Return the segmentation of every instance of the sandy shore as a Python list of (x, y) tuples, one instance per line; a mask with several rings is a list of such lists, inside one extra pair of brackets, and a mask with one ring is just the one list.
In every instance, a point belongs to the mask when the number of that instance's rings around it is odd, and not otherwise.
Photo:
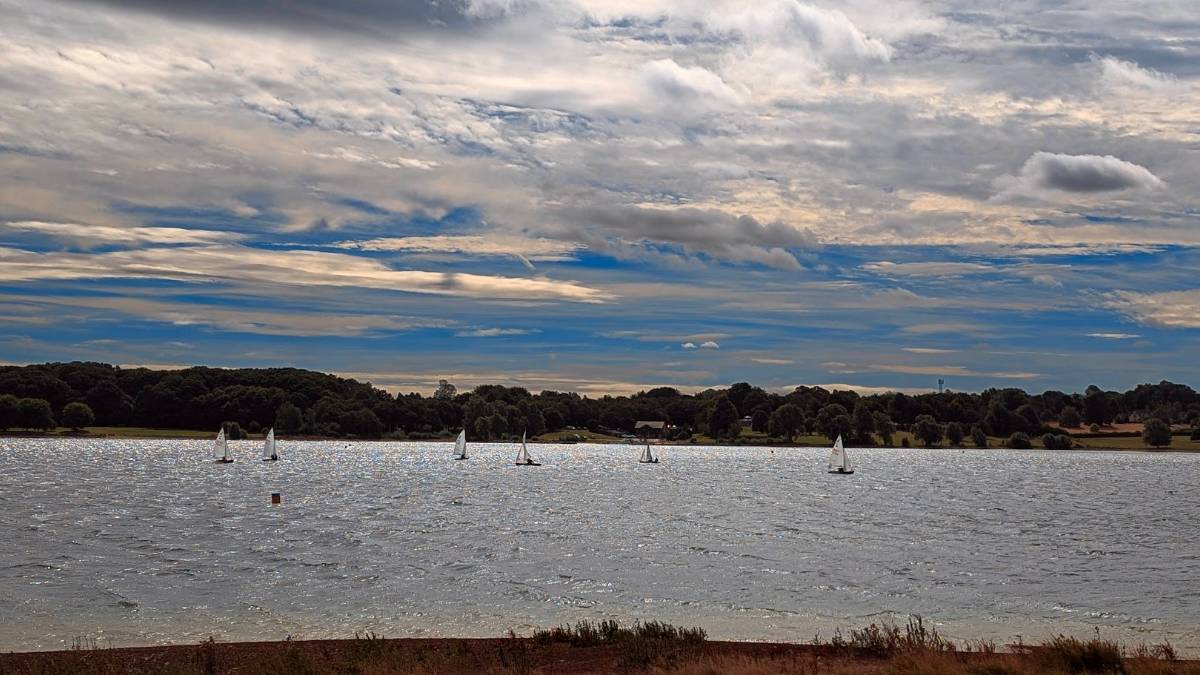
[[(224, 643), (205, 642), (198, 645), (105, 649), (88, 648), (64, 651), (0, 654), (0, 673), (18, 675), (41, 673), (170, 673), (176, 675), (195, 673), (357, 673), (365, 675), (392, 673), (520, 673), (567, 674), (638, 672), (705, 674), (726, 673), (935, 673), (939, 674), (1101, 672), (1200, 674), (1200, 662), (1166, 659), (1146, 653), (1119, 658), (1081, 644), (1077, 650), (1040, 647), (1018, 649), (1019, 653), (949, 652), (921, 649), (875, 651), (826, 645), (706, 641), (699, 643), (664, 640), (639, 640), (587, 645), (542, 641), (526, 638), (468, 639), (370, 639)], [(1090, 665), (1109, 669), (1078, 669)]]

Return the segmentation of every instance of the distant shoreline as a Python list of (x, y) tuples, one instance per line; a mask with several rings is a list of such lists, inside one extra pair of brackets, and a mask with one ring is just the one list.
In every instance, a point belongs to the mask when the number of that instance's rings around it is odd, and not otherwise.
[[(214, 437), (211, 432), (186, 430), (130, 428), (116, 433), (103, 432), (99, 433), (62, 431), (58, 432), (0, 432), (0, 438), (48, 438), (155, 440), (209, 440)], [(662, 441), (651, 439), (651, 444), (658, 447), (754, 447), (787, 449), (825, 447), (829, 443), (761, 443), (755, 442), (731, 443), (705, 439), (701, 442), (679, 441)], [(354, 438), (308, 435), (285, 436), (276, 434), (279, 441), (367, 443), (393, 442), (432, 443), (454, 443), (454, 435), (417, 439), (381, 438)], [(1128, 452), (1197, 454), (1200, 449), (1188, 447), (1171, 447), (1154, 448), (1132, 444), (1128, 446), (1104, 446), (1074, 447), (1063, 450), (1046, 450), (1049, 452)], [(643, 442), (609, 437), (572, 440), (530, 438), (527, 443), (552, 445), (571, 444), (588, 444), (640, 446)], [(908, 449), (938, 451), (1010, 450), (999, 443), (987, 447), (939, 445), (927, 448), (923, 446), (848, 446), (852, 449)], [(468, 441), (473, 445), (510, 445), (517, 441)], [(1100, 438), (1109, 441), (1140, 440), (1135, 437), (1113, 436)], [(263, 434), (253, 434), (242, 440), (250, 442), (262, 440)], [(1032, 450), (1045, 450), (1035, 446)]]

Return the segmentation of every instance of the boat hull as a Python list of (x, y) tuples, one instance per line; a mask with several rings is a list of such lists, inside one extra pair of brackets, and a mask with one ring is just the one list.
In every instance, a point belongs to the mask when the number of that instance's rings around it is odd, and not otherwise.
[(466, 457), (454, 457), (453, 460), (457, 461), (469, 459)]
[(218, 459), (214, 461), (217, 463), (232, 463), (235, 461), (232, 459), (227, 459), (221, 458), (223, 459)]
[(519, 462), (514, 465), (518, 466), (541, 466), (541, 463), (533, 462)]
[(851, 475), (855, 473), (852, 469), (848, 471), (828, 471), (829, 474), (840, 475)]

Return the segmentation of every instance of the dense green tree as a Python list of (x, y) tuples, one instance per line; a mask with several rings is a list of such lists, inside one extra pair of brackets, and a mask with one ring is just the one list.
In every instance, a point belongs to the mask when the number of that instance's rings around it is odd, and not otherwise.
[(888, 414), (878, 410), (874, 415), (875, 428), (876, 432), (880, 437), (881, 441), (884, 446), (891, 446), (893, 443), (893, 439), (896, 429), (892, 420)]
[(737, 409), (727, 396), (722, 396), (717, 399), (710, 412), (706, 422), (709, 434), (715, 438), (721, 439), (726, 438), (736, 438), (741, 432), (740, 420)]
[(853, 408), (852, 420), (853, 434), (856, 442), (863, 444), (867, 444), (871, 443), (871, 436), (876, 431), (874, 415), (868, 403), (864, 400), (859, 399)]
[(30, 366), (23, 368), (0, 373), (0, 392), (11, 394), (19, 398), (44, 399), (54, 409), (61, 409), (65, 404), (79, 395), (68, 384), (54, 374), (53, 369), (42, 366)]
[(1030, 404), (1024, 404), (1015, 411), (1016, 416), (1024, 431), (1028, 433), (1035, 433), (1040, 430), (1042, 425), (1040, 417), (1035, 407)]
[(357, 437), (366, 438), (377, 438), (382, 434), (384, 427), (373, 411), (363, 406), (346, 412), (341, 418), (339, 424), (344, 432)]
[(816, 429), (832, 441), (841, 436), (849, 438), (852, 432), (853, 426), (852, 420), (845, 407), (837, 403), (824, 406), (818, 412), (816, 418)]
[(61, 419), (62, 425), (77, 431), (85, 427), (91, 426), (95, 421), (95, 416), (92, 410), (87, 404), (80, 402), (68, 403), (62, 410)]
[(977, 425), (972, 427), (971, 432), (972, 443), (978, 448), (984, 448), (988, 447), (988, 442), (987, 435), (983, 429)]
[(1077, 409), (1073, 406), (1065, 406), (1059, 414), (1059, 422), (1062, 427), (1067, 428), (1079, 428), (1082, 424), (1082, 418)]
[(755, 409), (751, 415), (751, 429), (756, 432), (765, 433), (769, 431), (770, 411), (764, 406)]
[(286, 401), (276, 409), (274, 419), (274, 427), (279, 434), (284, 435), (289, 435), (299, 433), (303, 425), (303, 413), (297, 406), (290, 402)]
[(438, 386), (433, 395), (433, 398), (441, 400), (452, 400), (457, 394), (457, 387), (446, 380), (443, 379), (439, 381)]
[(945, 428), (945, 434), (948, 441), (951, 446), (960, 446), (963, 440), (965, 433), (962, 425), (958, 422), (949, 422)]
[(546, 424), (544, 416), (540, 410), (533, 406), (525, 416), (526, 424), (524, 430), (530, 437), (536, 437), (546, 432)]
[(916, 419), (913, 426), (913, 434), (927, 447), (937, 444), (942, 438), (945, 432), (944, 428), (931, 415), (919, 415)]
[(784, 439), (790, 443), (803, 426), (803, 413), (797, 405), (788, 403), (782, 405), (769, 415), (768, 424), (768, 432), (770, 436)]
[(1092, 384), (1088, 389), (1084, 399), (1084, 410), (1083, 415), (1085, 423), (1105, 425), (1110, 423), (1115, 415), (1115, 411), (1110, 398), (1107, 393)]
[(103, 379), (86, 390), (85, 401), (92, 410), (100, 426), (120, 426), (128, 423), (133, 415), (134, 407), (133, 398), (123, 391), (114, 379)]
[(31, 430), (49, 430), (54, 428), (56, 424), (49, 402), (43, 399), (31, 398), (23, 398), (18, 400), (19, 412), (19, 427)]
[(543, 420), (548, 431), (557, 431), (566, 426), (565, 419), (563, 415), (557, 407), (550, 406), (543, 409)]
[[(487, 429), (499, 437), (511, 437), (537, 426), (533, 410), (540, 411), (547, 430), (567, 427), (597, 429), (602, 421), (626, 433), (635, 420), (668, 420), (683, 437), (706, 426), (719, 398), (725, 397), (760, 430), (780, 432), (778, 410), (787, 405), (796, 406), (801, 420), (795, 430), (856, 437), (867, 427), (866, 411), (872, 411), (870, 423), (885, 442), (888, 434), (878, 414), (883, 413), (907, 429), (920, 414), (1006, 438), (1014, 432), (1041, 435), (1043, 419), (1070, 423), (1075, 412), (1090, 425), (1154, 417), (1173, 424), (1200, 419), (1200, 394), (1184, 385), (1167, 382), (1141, 384), (1121, 394), (1091, 386), (1080, 395), (1053, 391), (1032, 395), (1015, 388), (988, 389), (978, 394), (953, 391), (912, 395), (893, 393), (866, 396), (814, 387), (797, 387), (786, 395), (770, 394), (747, 383), (691, 395), (663, 386), (631, 396), (607, 396), (595, 399), (572, 393), (544, 391), (535, 396), (523, 388), (486, 384), (465, 395), (445, 386), (431, 397), (413, 393), (393, 396), (367, 383), (293, 368), (231, 369), (198, 367), (169, 371), (117, 367), (97, 363), (73, 362), (0, 367), (0, 396), (46, 399), (54, 412), (75, 401), (90, 405), (97, 425), (128, 425), (207, 430), (223, 421), (237, 421), (247, 429), (253, 421), (269, 425), (285, 402), (301, 411), (301, 431), (326, 435), (372, 433), (373, 422), (359, 411), (371, 412), (385, 431), (433, 433), (463, 425), (472, 430), (477, 417), (488, 417)], [(19, 412), (12, 412), (13, 399), (0, 399), (0, 424), (20, 425)], [(856, 412), (836, 424), (830, 405)]]
[(11, 394), (2, 394), (0, 397), (0, 431), (7, 431), (8, 429), (18, 427), (20, 423), (20, 410), (19, 399), (15, 396)]
[(1146, 444), (1156, 448), (1170, 445), (1172, 440), (1170, 427), (1160, 419), (1156, 418), (1150, 418), (1145, 421), (1142, 435), (1142, 439)]

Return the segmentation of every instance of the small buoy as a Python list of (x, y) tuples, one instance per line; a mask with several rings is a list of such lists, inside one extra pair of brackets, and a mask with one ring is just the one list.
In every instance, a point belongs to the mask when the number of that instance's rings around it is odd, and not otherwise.
[(281, 504), (281, 493), (275, 492), (271, 494), (271, 504)]

